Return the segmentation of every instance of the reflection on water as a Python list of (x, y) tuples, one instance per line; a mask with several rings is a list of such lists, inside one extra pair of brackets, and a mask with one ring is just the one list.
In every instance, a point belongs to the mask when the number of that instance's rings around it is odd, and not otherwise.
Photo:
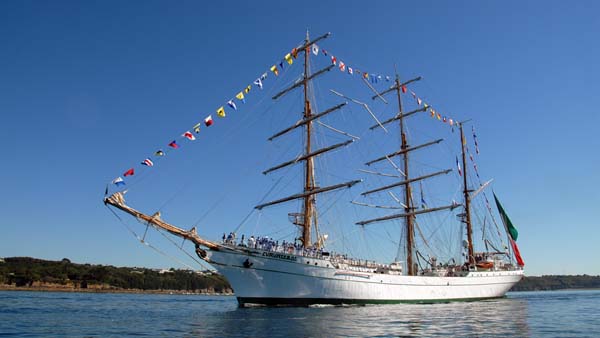
[(358, 337), (373, 336), (427, 336), (438, 335), (461, 336), (530, 336), (527, 321), (527, 300), (518, 298), (476, 302), (462, 302), (442, 304), (408, 304), (338, 307), (304, 308), (237, 308), (231, 311), (207, 316), (195, 324), (191, 334), (195, 336), (220, 335), (231, 337), (249, 335), (253, 336), (265, 332), (271, 332), (269, 336), (354, 336)]
[(74, 336), (119, 336), (130, 335), (154, 337), (194, 336), (217, 337), (267, 336), (272, 337), (402, 336), (501, 337), (548, 336), (590, 337), (600, 332), (600, 290), (572, 291), (513, 293), (506, 298), (488, 301), (439, 304), (406, 304), (340, 307), (320, 306), (308, 308), (238, 308), (235, 298), (198, 296), (23, 292), (0, 292), (0, 336)]

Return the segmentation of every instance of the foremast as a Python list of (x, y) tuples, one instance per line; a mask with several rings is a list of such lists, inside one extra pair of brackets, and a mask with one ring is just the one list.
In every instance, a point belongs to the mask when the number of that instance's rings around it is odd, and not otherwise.
[[(314, 226), (317, 227), (317, 219), (316, 214), (313, 214), (316, 198), (315, 194), (307, 194), (315, 188), (314, 161), (314, 157), (309, 157), (305, 162), (305, 177), (304, 192), (307, 193), (304, 198), (303, 204), (304, 214), (302, 226), (302, 241), (305, 246), (308, 246), (311, 242), (311, 225), (314, 218)], [(307, 155), (311, 153), (312, 129), (313, 120), (310, 118), (312, 117), (311, 104), (308, 91), (309, 63), (310, 51), (309, 40), (309, 33), (307, 30), (306, 35), (304, 55), (304, 79), (303, 83), (304, 99), (304, 119), (308, 121), (305, 130), (306, 145), (305, 154)]]
[[(310, 75), (309, 62), (311, 48), (316, 42), (329, 37), (332, 33), (327, 33), (311, 41), (307, 30), (306, 38), (303, 45), (299, 46), (291, 52), (295, 55), (304, 52), (304, 72), (302, 80), (276, 94), (273, 98), (275, 100), (296, 88), (303, 86), (304, 103), (303, 118), (291, 126), (271, 136), (269, 142), (299, 127), (304, 127), (306, 135), (305, 151), (303, 155), (263, 171), (263, 175), (305, 160), (304, 188), (303, 192), (255, 206), (259, 210), (265, 207), (297, 199), (303, 199), (303, 211), (301, 222), (295, 223), (303, 227), (301, 241), (305, 247), (311, 247), (311, 226), (317, 226), (316, 195), (322, 193), (344, 188), (348, 188), (362, 181), (354, 180), (323, 187), (316, 186), (315, 175), (314, 157), (324, 153), (347, 145), (353, 142), (353, 139), (312, 151), (312, 122), (317, 119), (341, 108), (348, 102), (341, 103), (322, 112), (316, 114), (312, 113), (309, 89), (309, 82), (316, 77), (331, 70), (335, 65), (330, 65)], [(105, 205), (111, 205), (133, 216), (149, 225), (165, 230), (174, 235), (191, 241), (196, 245), (196, 249), (200, 256), (204, 258), (205, 254), (201, 254), (200, 246), (213, 250), (218, 250), (219, 244), (205, 239), (198, 235), (195, 226), (188, 231), (163, 221), (160, 217), (160, 211), (152, 215), (145, 214), (127, 205), (124, 198), (124, 192), (117, 192), (104, 199)], [(317, 246), (321, 246), (321, 241), (317, 241)]]
[[(310, 55), (312, 46), (318, 41), (329, 37), (330, 32), (311, 41), (307, 30), (306, 38), (303, 45), (294, 49), (294, 53), (304, 53), (304, 71), (302, 80), (273, 96), (274, 101), (295, 88), (302, 86), (303, 91), (304, 103), (302, 118), (293, 125), (273, 135), (268, 139), (271, 141), (299, 127), (303, 127), (305, 142), (304, 153), (296, 158), (265, 170), (262, 174), (267, 174), (278, 169), (304, 161), (303, 192), (269, 202), (258, 205), (254, 208), (260, 209), (268, 206), (285, 202), (296, 199), (303, 199), (302, 214), (289, 214), (295, 217), (293, 223), (302, 227), (302, 234), (300, 239), (304, 247), (312, 247), (311, 231), (313, 227), (317, 230), (318, 222), (316, 199), (317, 194), (352, 186), (361, 180), (355, 180), (324, 187), (318, 187), (316, 183), (314, 158), (319, 155), (350, 144), (354, 140), (349, 140), (316, 150), (312, 148), (313, 121), (323, 116), (339, 109), (348, 103), (342, 103), (317, 114), (313, 115), (309, 84), (314, 78), (332, 69), (333, 64), (310, 75)], [(318, 247), (322, 245), (322, 241), (318, 238), (315, 244)]]

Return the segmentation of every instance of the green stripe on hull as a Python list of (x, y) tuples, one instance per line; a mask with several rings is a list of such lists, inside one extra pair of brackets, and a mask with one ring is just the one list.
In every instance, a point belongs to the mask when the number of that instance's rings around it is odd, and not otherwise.
[(444, 299), (412, 300), (388, 300), (384, 299), (380, 300), (376, 299), (335, 299), (313, 298), (273, 298), (251, 297), (237, 297), (240, 308), (250, 304), (262, 305), (269, 306), (306, 306), (318, 304), (337, 305), (358, 305), (381, 304), (432, 304), (439, 303), (462, 302), (468, 302), (502, 298), (506, 296), (502, 296), (498, 297), (470, 298)]

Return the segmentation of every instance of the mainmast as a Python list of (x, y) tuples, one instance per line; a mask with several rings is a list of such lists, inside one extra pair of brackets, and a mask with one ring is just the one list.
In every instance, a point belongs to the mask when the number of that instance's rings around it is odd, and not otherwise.
[[(421, 79), (420, 77), (401, 83), (398, 74), (396, 78), (394, 85), (384, 91), (373, 96), (373, 99), (380, 97), (385, 94), (395, 91), (397, 96), (398, 106), (398, 114), (382, 123), (385, 124), (398, 120), (399, 123), (401, 142), (400, 150), (393, 153), (382, 156), (365, 163), (367, 166), (381, 161), (388, 160), (395, 156), (402, 156), (403, 160), (403, 176), (404, 180), (396, 183), (376, 188), (362, 193), (362, 196), (400, 186), (404, 186), (404, 212), (358, 222), (355, 224), (363, 225), (401, 218), (405, 218), (406, 238), (406, 255), (407, 271), (408, 275), (416, 275), (418, 271), (415, 267), (414, 256), (415, 258), (415, 215), (437, 211), (451, 209), (457, 206), (451, 205), (418, 210), (413, 205), (411, 187), (411, 183), (448, 173), (452, 170), (449, 169), (413, 178), (409, 177), (409, 152), (440, 143), (444, 139), (439, 139), (415, 146), (411, 147), (408, 143), (406, 133), (405, 118), (413, 115), (417, 113), (427, 111), (426, 107), (417, 109), (404, 114), (401, 96), (401, 91), (405, 91), (407, 85)], [(378, 124), (369, 129), (375, 129), (382, 126)]]
[[(301, 119), (293, 125), (274, 134), (268, 139), (271, 141), (299, 127), (303, 127), (305, 134), (305, 145), (303, 154), (293, 159), (267, 169), (262, 174), (266, 174), (299, 162), (304, 161), (304, 175), (303, 180), (304, 187), (303, 192), (255, 206), (257, 210), (265, 207), (297, 199), (303, 199), (303, 209), (301, 214), (289, 214), (294, 217), (293, 223), (302, 227), (302, 235), (300, 239), (305, 247), (311, 247), (311, 227), (317, 227), (316, 194), (353, 186), (361, 180), (355, 180), (323, 187), (316, 186), (314, 157), (350, 144), (353, 140), (349, 140), (322, 148), (313, 150), (312, 146), (313, 122), (322, 117), (345, 106), (347, 102), (341, 103), (324, 111), (313, 114), (309, 84), (314, 78), (331, 70), (335, 65), (330, 65), (310, 75), (309, 65), (311, 49), (316, 42), (329, 37), (330, 32), (311, 41), (308, 32), (303, 45), (296, 47), (293, 52), (304, 53), (304, 72), (301, 80), (273, 96), (274, 101), (292, 90), (301, 86), (303, 88), (304, 106)], [(317, 246), (321, 245), (317, 238)]]
[(464, 136), (463, 127), (463, 121), (459, 125), (461, 141), (462, 164), (463, 166), (463, 184), (464, 206), (464, 211), (465, 217), (463, 221), (465, 222), (467, 230), (468, 256), (468, 261), (471, 266), (475, 265), (474, 253), (472, 237), (472, 227), (470, 209), (470, 191), (468, 188), (467, 174), (466, 155), (466, 140)]
[(404, 186), (404, 201), (406, 217), (405, 215), (406, 237), (406, 255), (407, 259), (408, 275), (415, 275), (413, 260), (414, 238), (414, 226), (413, 221), (414, 215), (410, 213), (413, 211), (411, 193), (411, 189), (409, 175), (409, 171), (408, 144), (406, 136), (401, 95), (401, 87), (398, 73), (395, 78), (396, 85), (395, 87), (397, 96), (399, 112), (399, 120), (401, 143), (401, 150), (403, 153), (404, 175), (406, 179)]
[[(304, 55), (304, 79), (303, 83), (304, 99), (304, 119), (308, 121), (305, 128), (306, 134), (306, 146), (305, 155), (311, 154), (312, 124), (312, 119), (311, 104), (308, 93), (309, 61), (310, 49), (311, 47), (307, 44), (310, 42), (308, 29), (306, 35)], [(313, 217), (313, 210), (315, 202), (315, 195), (307, 194), (304, 198), (304, 209), (302, 241), (305, 246), (309, 246), (311, 242), (311, 226)], [(305, 162), (305, 179), (304, 192), (307, 193), (314, 189), (314, 157), (309, 157)]]

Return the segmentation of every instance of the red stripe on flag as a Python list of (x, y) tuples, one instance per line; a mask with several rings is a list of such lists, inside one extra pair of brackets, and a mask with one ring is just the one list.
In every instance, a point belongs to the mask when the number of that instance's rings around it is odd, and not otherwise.
[(515, 241), (511, 239), (510, 238), (511, 245), (513, 249), (514, 254), (517, 261), (517, 264), (522, 267), (523, 266), (525, 265), (520, 253), (519, 249)]

